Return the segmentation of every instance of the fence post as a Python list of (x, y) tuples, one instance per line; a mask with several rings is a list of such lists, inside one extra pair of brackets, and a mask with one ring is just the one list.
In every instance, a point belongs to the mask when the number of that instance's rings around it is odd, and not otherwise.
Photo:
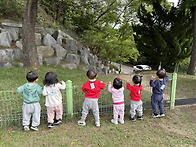
[(66, 82), (66, 90), (67, 104), (67, 115), (72, 116), (73, 116), (73, 91), (71, 90), (73, 90), (72, 86), (72, 82), (73, 81), (69, 80), (67, 81)]
[(177, 77), (177, 73), (174, 72), (172, 76), (172, 82), (171, 89), (170, 102), (170, 109), (174, 109), (175, 101), (176, 87)]

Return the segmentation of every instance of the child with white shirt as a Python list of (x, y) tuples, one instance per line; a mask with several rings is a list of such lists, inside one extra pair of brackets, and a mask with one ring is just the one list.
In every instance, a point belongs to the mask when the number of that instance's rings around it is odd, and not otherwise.
[[(113, 119), (110, 121), (114, 124), (118, 124), (118, 122), (122, 124), (124, 124), (124, 95), (123, 90), (124, 92), (124, 87), (122, 85), (122, 80), (119, 78), (115, 78), (113, 82), (113, 89), (111, 83), (112, 82), (109, 82), (108, 89), (108, 91), (112, 93), (113, 105)], [(118, 115), (120, 115), (120, 117), (118, 120)]]
[[(64, 81), (61, 81), (62, 84), (58, 83), (57, 75), (53, 72), (47, 72), (45, 76), (45, 80), (43, 82), (44, 86), (43, 91), (43, 95), (46, 96), (45, 105), (47, 108), (48, 126), (48, 128), (52, 128), (55, 126), (53, 125), (57, 125), (61, 123), (62, 123), (63, 108), (62, 103), (62, 95), (60, 89), (65, 89), (66, 87), (66, 85)], [(56, 114), (56, 120), (54, 123), (55, 112)]]

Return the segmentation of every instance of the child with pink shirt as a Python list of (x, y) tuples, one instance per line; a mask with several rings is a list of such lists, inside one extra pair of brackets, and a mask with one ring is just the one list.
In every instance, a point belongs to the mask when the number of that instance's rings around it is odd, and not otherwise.
[[(124, 87), (122, 85), (122, 80), (119, 78), (115, 78), (113, 82), (113, 89), (111, 83), (112, 82), (109, 82), (108, 89), (108, 91), (112, 93), (113, 105), (113, 119), (110, 121), (114, 124), (118, 124), (118, 122), (122, 124), (124, 124), (124, 95), (123, 90), (124, 92)], [(118, 120), (118, 115), (120, 115), (120, 117)]]

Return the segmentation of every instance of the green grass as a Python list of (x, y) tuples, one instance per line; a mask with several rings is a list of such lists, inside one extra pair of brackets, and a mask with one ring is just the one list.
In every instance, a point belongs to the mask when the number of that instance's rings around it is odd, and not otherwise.
[(48, 129), (46, 124), (42, 123), (40, 127), (38, 132), (28, 131), (30, 132), (24, 132), (21, 127), (13, 128), (9, 128), (6, 130), (0, 130), (0, 146), (11, 146), (15, 147), (22, 146), (36, 146), (40, 147), (49, 146), (91, 146), (95, 147), (106, 146), (150, 146), (159, 146), (163, 147), (168, 146), (196, 146), (196, 137), (195, 139), (196, 127), (195, 121), (196, 113), (196, 109), (195, 105), (190, 107), (177, 108), (174, 110), (166, 110), (166, 117), (158, 119), (153, 119), (151, 116), (151, 111), (149, 110), (144, 111), (144, 120), (142, 121), (130, 122), (128, 113), (125, 116), (125, 125), (115, 125), (110, 122), (112, 115), (101, 115), (101, 127), (97, 129), (94, 125), (94, 119), (92, 116), (88, 116), (86, 121), (87, 125), (84, 127), (77, 126), (77, 120), (80, 118), (74, 118), (70, 121), (64, 120), (63, 124), (57, 126), (53, 129)]
[[(125, 125), (115, 125), (111, 124), (112, 113), (108, 114), (101, 114), (101, 127), (97, 129), (94, 125), (94, 119), (92, 115), (88, 115), (85, 128), (77, 126), (77, 120), (80, 119), (80, 114), (72, 119), (67, 118), (63, 120), (63, 124), (54, 128), (54, 129), (49, 130), (46, 125), (47, 124), (46, 119), (42, 121), (38, 132), (31, 131), (27, 132), (23, 131), (21, 123), (0, 130), (0, 146), (78, 146), (150, 146), (196, 146), (196, 137), (195, 139), (196, 127), (195, 121), (196, 115), (196, 106), (187, 106), (189, 107), (177, 108), (177, 107), (173, 110), (166, 109), (166, 117), (158, 119), (153, 119), (151, 116), (152, 110), (144, 110), (144, 121), (129, 122), (129, 112), (126, 110), (125, 119)], [(77, 87), (74, 97), (74, 102), (76, 105), (76, 109), (80, 108), (84, 98), (84, 94), (80, 88), (88, 79), (86, 77), (86, 72), (80, 69), (75, 70), (63, 69), (59, 66), (44, 66), (35, 71), (39, 74), (39, 79), (38, 84), (43, 86), (42, 82), (47, 71), (54, 71), (57, 75), (59, 80), (73, 80), (73, 85)], [(25, 76), (29, 70), (24, 69), (21, 67), (14, 67), (9, 69), (1, 69), (0, 75), (1, 77), (0, 87), (1, 91), (14, 90), (18, 87), (26, 82)], [(195, 76), (181, 75), (179, 73), (177, 83), (177, 98), (186, 97), (194, 97), (195, 95), (196, 80)], [(144, 76), (142, 84), (145, 88), (142, 92), (142, 100), (150, 102), (151, 88), (148, 86), (151, 75), (155, 75), (155, 71), (139, 73)], [(127, 80), (131, 81), (132, 76), (128, 75), (103, 75), (99, 74), (98, 80), (100, 80), (107, 84), (109, 81), (113, 81), (114, 77), (121, 77), (124, 82), (124, 87), (126, 79)], [(101, 92), (100, 99), (100, 103), (112, 104), (111, 94), (107, 93), (107, 87), (106, 90)], [(125, 103), (128, 104), (130, 99), (129, 92), (125, 92)], [(170, 95), (170, 82), (167, 84), (166, 95)], [(42, 110), (45, 110), (44, 101), (44, 97), (42, 100)], [(9, 111), (14, 109), (14, 104), (10, 103), (13, 107)], [(1, 109), (4, 109), (5, 105), (1, 106), (0, 102)], [(169, 73), (170, 79), (171, 77), (171, 73)]]

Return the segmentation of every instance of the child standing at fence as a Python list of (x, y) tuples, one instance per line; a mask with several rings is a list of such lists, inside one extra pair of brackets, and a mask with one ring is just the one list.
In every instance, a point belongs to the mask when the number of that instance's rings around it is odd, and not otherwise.
[[(111, 83), (112, 82), (109, 82), (108, 89), (108, 91), (112, 93), (113, 105), (113, 119), (110, 121), (114, 124), (118, 124), (118, 122), (122, 124), (124, 124), (124, 92), (123, 94), (124, 88), (122, 84), (122, 80), (119, 78), (115, 78), (113, 82), (113, 89)], [(118, 120), (118, 115), (120, 115), (120, 117)]]
[(136, 121), (135, 114), (136, 116), (136, 112), (137, 110), (138, 114), (137, 118), (141, 120), (143, 119), (143, 106), (142, 106), (143, 104), (141, 98), (142, 85), (141, 84), (142, 80), (142, 76), (138, 75), (134, 75), (132, 79), (132, 81), (134, 85), (132, 87), (129, 83), (129, 81), (127, 81), (127, 85), (126, 85), (128, 90), (131, 91), (130, 96), (131, 97), (130, 104), (130, 116), (131, 114), (130, 120), (132, 121)]
[(21, 86), (17, 89), (17, 92), (22, 95), (23, 95), (23, 109), (22, 107), (23, 113), (23, 122), (24, 130), (27, 131), (29, 130), (30, 121), (31, 115), (32, 117), (32, 124), (31, 129), (35, 131), (38, 131), (38, 127), (40, 124), (40, 119), (41, 107), (39, 102), (40, 100), (39, 94), (40, 96), (42, 93), (42, 87), (36, 83), (38, 80), (38, 74), (32, 71), (31, 71), (27, 73), (26, 78), (28, 82), (25, 84)]
[[(60, 89), (65, 89), (66, 87), (66, 85), (64, 81), (61, 81), (62, 84), (58, 83), (57, 75), (53, 72), (48, 72), (47, 74), (46, 72), (45, 78), (43, 82), (44, 86), (43, 90), (43, 94), (46, 98), (45, 103), (46, 108), (47, 106), (48, 128), (52, 128), (55, 126), (53, 125), (57, 125), (61, 123), (62, 123), (63, 108), (62, 101), (62, 95)], [(56, 114), (56, 120), (54, 123), (55, 112)]]
[[(155, 78), (156, 77), (152, 76), (150, 82), (150, 86), (153, 87), (153, 93), (151, 97), (151, 101), (153, 112), (153, 118), (156, 118), (165, 116), (164, 111), (164, 107), (163, 94), (165, 91), (165, 87), (166, 83), (168, 80), (168, 76), (165, 70), (166, 69), (161, 69), (163, 70), (158, 70), (156, 74), (158, 79), (156, 80), (154, 80)], [(158, 110), (157, 105), (159, 105), (160, 112), (160, 116), (158, 113)]]
[(103, 89), (105, 88), (105, 84), (102, 82), (95, 79), (98, 77), (98, 76), (95, 70), (88, 70), (86, 74), (87, 78), (88, 76), (89, 81), (83, 84), (82, 89), (85, 93), (85, 99), (83, 103), (83, 107), (81, 120), (78, 121), (78, 125), (83, 126), (85, 126), (86, 123), (85, 122), (87, 116), (89, 112), (90, 109), (91, 111), (92, 109), (95, 120), (95, 124), (98, 128), (100, 125), (99, 111), (98, 102), (99, 96), (101, 89)]

